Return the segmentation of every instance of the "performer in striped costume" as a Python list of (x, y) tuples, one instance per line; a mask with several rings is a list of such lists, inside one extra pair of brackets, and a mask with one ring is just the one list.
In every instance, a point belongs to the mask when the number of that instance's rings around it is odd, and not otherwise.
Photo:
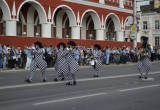
[(94, 47), (94, 49), (92, 53), (92, 61), (91, 59), (92, 64), (91, 64), (93, 68), (95, 70), (94, 74), (94, 77), (100, 77), (99, 71), (101, 66), (102, 66), (102, 62), (100, 58), (101, 58), (101, 46), (97, 44), (95, 44)]
[[(151, 56), (151, 50), (150, 46), (151, 48), (150, 44), (147, 43), (147, 41), (144, 41), (142, 45), (142, 49), (140, 50), (138, 54), (139, 58), (138, 65), (138, 69), (140, 73), (139, 79), (140, 78), (141, 79), (142, 78), (147, 79), (148, 75), (149, 70), (150, 72), (151, 64), (150, 58)], [(142, 73), (142, 67), (146, 68), (145, 69), (145, 73), (146, 72), (144, 76)]]
[(66, 44), (68, 45), (65, 56), (66, 59), (62, 66), (62, 68), (61, 68), (63, 73), (65, 73), (65, 76), (67, 80), (68, 78), (68, 83), (65, 85), (76, 85), (75, 73), (78, 71), (79, 67), (77, 60), (76, 62), (74, 56), (73, 49), (76, 45), (75, 42), (71, 41), (70, 41)]
[(62, 71), (61, 72), (62, 68), (61, 70), (63, 64), (65, 61), (65, 55), (66, 49), (65, 51), (66, 45), (64, 43), (60, 42), (57, 46), (58, 50), (56, 52), (56, 60), (55, 67), (56, 73), (57, 71), (56, 78), (55, 77), (54, 81), (58, 81), (60, 78), (61, 77), (63, 78), (61, 79), (63, 82), (64, 78), (64, 75)]
[(47, 67), (47, 63), (46, 62), (43, 58), (44, 52), (45, 52), (43, 48), (42, 47), (42, 43), (40, 42), (36, 42), (34, 43), (35, 47), (36, 48), (32, 49), (32, 53), (34, 57), (31, 62), (30, 73), (30, 74), (29, 78), (25, 80), (26, 82), (31, 83), (32, 81), (32, 79), (36, 70), (37, 67), (40, 68), (42, 74), (43, 80), (43, 82), (46, 82), (47, 81), (46, 78), (45, 72)]

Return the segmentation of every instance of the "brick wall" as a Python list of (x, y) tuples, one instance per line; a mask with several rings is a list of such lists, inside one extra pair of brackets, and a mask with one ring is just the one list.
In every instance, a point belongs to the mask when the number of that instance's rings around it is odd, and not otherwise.
[[(21, 46), (22, 48), (27, 45), (32, 45), (34, 42), (39, 41), (41, 42), (45, 45), (51, 45), (56, 46), (59, 42), (63, 42), (66, 43), (70, 40), (72, 39), (64, 39), (48, 38), (41, 38), (33, 37), (35, 38), (29, 37), (21, 37), (9, 36), (11, 37), (4, 36), (0, 36), (0, 41), (1, 43), (6, 45), (10, 44), (16, 46)], [(99, 44), (103, 47), (105, 47), (109, 45), (113, 47), (115, 46), (117, 47), (122, 46), (126, 45), (124, 46), (129, 46), (133, 47), (133, 42), (118, 42), (108, 41), (104, 41), (88, 40), (71, 40), (74, 41), (78, 44), (76, 45), (90, 47), (94, 45), (95, 43)], [(138, 47), (142, 46), (141, 45), (141, 43), (138, 43)]]

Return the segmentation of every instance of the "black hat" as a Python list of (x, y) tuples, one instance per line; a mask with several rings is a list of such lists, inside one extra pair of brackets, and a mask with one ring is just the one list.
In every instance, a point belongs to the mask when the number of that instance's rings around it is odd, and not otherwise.
[(76, 46), (76, 43), (74, 41), (70, 41), (66, 44), (72, 46)]
[(38, 48), (43, 48), (42, 43), (38, 41), (34, 43), (34, 45), (38, 45), (40, 47)]
[(58, 49), (60, 49), (60, 45), (64, 46), (63, 47), (63, 48), (67, 48), (66, 47), (65, 43), (61, 42), (57, 45)]
[(98, 44), (96, 44), (93, 46), (99, 50), (101, 50), (101, 46)]

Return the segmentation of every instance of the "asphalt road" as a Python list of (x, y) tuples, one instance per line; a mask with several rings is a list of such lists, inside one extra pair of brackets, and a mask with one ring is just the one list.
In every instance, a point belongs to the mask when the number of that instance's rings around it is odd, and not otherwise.
[(20, 70), (0, 71), (0, 110), (160, 110), (160, 62), (152, 63), (152, 68), (150, 72), (149, 79), (145, 80), (138, 79), (139, 74), (135, 65), (128, 65), (108, 66), (104, 66), (100, 72), (102, 77), (97, 78), (93, 78), (93, 69), (89, 67), (85, 67), (81, 68), (77, 73), (77, 86), (66, 86), (66, 81), (53, 82), (53, 78), (55, 77), (55, 69), (48, 69), (46, 73), (47, 75), (47, 82), (43, 83), (41, 75), (38, 69), (31, 84), (24, 83), (24, 79), (28, 76), (28, 71), (24, 70)]

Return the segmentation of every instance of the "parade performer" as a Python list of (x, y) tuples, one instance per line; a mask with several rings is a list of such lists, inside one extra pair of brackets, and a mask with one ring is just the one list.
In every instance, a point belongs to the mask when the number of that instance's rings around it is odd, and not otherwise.
[[(151, 48), (150, 44), (147, 43), (147, 41), (144, 41), (142, 45), (142, 47), (140, 51), (139, 49), (138, 55), (139, 59), (138, 64), (138, 69), (141, 75), (139, 76), (140, 80), (142, 78), (147, 79), (148, 75), (149, 70), (150, 72), (151, 64), (150, 58), (151, 56)], [(145, 69), (145, 73), (146, 72), (144, 76), (142, 73), (142, 67), (146, 68)]]
[(62, 68), (61, 70), (63, 64), (65, 61), (65, 54), (66, 50), (65, 52), (66, 45), (64, 43), (60, 42), (57, 46), (58, 50), (56, 52), (56, 56), (55, 69), (57, 73), (56, 74), (56, 79), (55, 77), (54, 81), (58, 81), (60, 78), (61, 77), (63, 78), (61, 79), (63, 82), (64, 78), (64, 75), (62, 71), (61, 72)]
[(76, 85), (75, 73), (78, 71), (79, 67), (78, 63), (75, 59), (73, 51), (73, 49), (76, 45), (76, 43), (72, 41), (69, 41), (67, 44), (67, 48), (65, 56), (66, 59), (62, 66), (62, 68), (61, 68), (63, 73), (65, 74), (66, 79), (68, 79), (68, 83), (65, 85)]
[(94, 77), (100, 77), (99, 71), (101, 66), (102, 66), (101, 55), (101, 46), (97, 44), (94, 45), (94, 50), (92, 52), (92, 57), (90, 63), (90, 64), (93, 68), (95, 70), (94, 75)]
[(37, 67), (40, 68), (42, 74), (43, 80), (43, 82), (46, 82), (46, 80), (47, 82), (45, 73), (47, 66), (47, 64), (45, 60), (44, 61), (44, 56), (43, 56), (45, 51), (44, 50), (42, 47), (42, 43), (37, 41), (37, 42), (34, 43), (35, 46), (36, 47), (32, 49), (32, 54), (34, 57), (31, 62), (30, 70), (30, 74), (29, 78), (25, 80), (26, 82), (31, 83), (32, 81), (32, 79), (36, 70)]

